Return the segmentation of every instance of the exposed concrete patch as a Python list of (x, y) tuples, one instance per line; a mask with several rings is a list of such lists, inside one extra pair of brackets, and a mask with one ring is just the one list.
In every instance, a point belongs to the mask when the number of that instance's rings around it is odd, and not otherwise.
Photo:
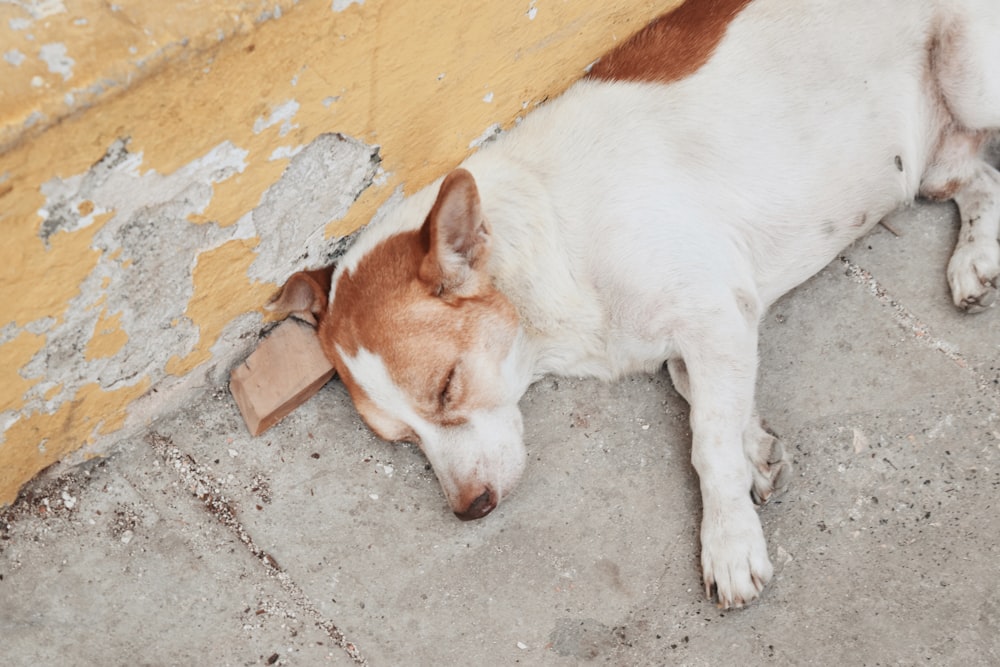
[(280, 146), (274, 149), (268, 159), (271, 161), (282, 159), (288, 159), (293, 157), (299, 153), (303, 148), (302, 144), (295, 146)]
[(501, 135), (503, 131), (502, 126), (498, 123), (493, 123), (478, 137), (474, 139), (470, 142), (468, 147), (471, 149), (479, 149), (484, 145), (491, 142)]
[[(61, 318), (48, 317), (25, 323), (12, 322), (0, 329), (0, 341), (10, 341), (25, 332), (46, 336), (43, 346), (19, 372), (24, 379), (40, 379), (25, 393), (23, 409), (0, 414), (0, 444), (5, 432), (23, 417), (35, 413), (53, 414), (76, 396), (82, 386), (96, 384), (106, 392), (148, 381), (153, 389), (130, 406), (121, 437), (146, 426), (166, 410), (176, 409), (197, 390), (225, 384), (231, 367), (255, 347), (261, 330), (261, 314), (252, 311), (233, 318), (212, 345), (210, 362), (183, 377), (173, 377), (165, 371), (170, 358), (190, 353), (200, 343), (200, 328), (184, 314), (194, 294), (193, 272), (201, 254), (235, 239), (260, 239), (249, 279), (277, 284), (293, 269), (328, 263), (344, 251), (351, 238), (327, 240), (324, 227), (342, 216), (379, 174), (379, 149), (339, 134), (324, 134), (302, 148), (292, 158), (282, 177), (264, 193), (260, 205), (233, 225), (223, 227), (213, 222), (197, 223), (213, 197), (213, 186), (244, 170), (248, 152), (226, 141), (191, 163), (167, 175), (141, 170), (143, 155), (128, 151), (128, 138), (117, 139), (88, 171), (66, 178), (53, 178), (40, 188), (47, 201), (38, 213), (42, 220), (38, 234), (47, 247), (53, 235), (99, 225), (92, 244), (102, 255)], [(102, 354), (87, 353), (94, 338), (110, 333), (116, 346)], [(77, 464), (95, 449), (64, 458), (65, 465)]]
[(363, 4), (364, 0), (332, 0), (332, 11), (337, 12), (342, 12), (350, 6), (354, 4)]
[(3, 57), (6, 62), (15, 67), (19, 67), (26, 58), (26, 56), (16, 48), (10, 49), (4, 53)]
[(338, 134), (322, 134), (294, 156), (280, 179), (266, 191), (259, 206), (248, 215), (257, 234), (261, 240), (257, 258), (250, 268), (249, 275), (252, 279), (276, 282), (287, 275), (288, 269), (321, 266), (343, 250), (343, 239), (330, 242), (325, 238), (325, 227), (329, 222), (343, 217), (360, 194), (371, 184), (376, 175), (380, 160), (378, 148)]
[[(44, 219), (38, 234), (48, 248), (51, 235), (58, 231), (74, 231), (89, 226), (94, 220), (95, 216), (106, 211), (97, 208), (93, 201), (94, 193), (106, 184), (114, 170), (120, 168), (134, 174), (142, 160), (142, 155), (129, 154), (126, 147), (129, 139), (118, 139), (108, 149), (103, 157), (84, 174), (66, 179), (53, 179), (41, 185), (41, 193), (46, 196), (47, 206), (37, 212)], [(131, 163), (125, 164), (131, 158)]]
[[(60, 320), (50, 317), (3, 329), (3, 339), (13, 338), (22, 328), (36, 334), (46, 334), (45, 345), (19, 373), (26, 378), (45, 378), (27, 392), (21, 416), (37, 412), (52, 413), (84, 385), (96, 383), (104, 390), (111, 390), (150, 378), (154, 383), (164, 377), (164, 365), (171, 355), (188, 353), (198, 341), (198, 330), (183, 314), (193, 291), (191, 275), (198, 253), (227, 241), (234, 231), (211, 224), (192, 224), (187, 218), (204, 210), (212, 196), (212, 186), (243, 170), (246, 152), (226, 141), (201, 158), (167, 176), (151, 171), (140, 173), (142, 155), (128, 152), (126, 139), (118, 139), (86, 173), (45, 183), (40, 189), (48, 201), (39, 214), (43, 219), (38, 235), (47, 243), (53, 234), (78, 230), (94, 224), (99, 218), (107, 220), (94, 236), (93, 247), (102, 251), (101, 257)], [(119, 326), (126, 336), (123, 344), (113, 355), (88, 359), (84, 351), (102, 317), (120, 316)]]
[(289, 100), (274, 108), (267, 118), (260, 117), (254, 122), (253, 129), (254, 134), (259, 134), (266, 129), (275, 125), (281, 122), (280, 136), (284, 136), (295, 126), (291, 125), (291, 120), (299, 110), (300, 106), (296, 100)]
[(39, 57), (47, 66), (50, 72), (61, 75), (64, 81), (68, 80), (73, 76), (72, 68), (75, 63), (74, 59), (67, 55), (67, 48), (65, 44), (59, 43), (52, 43), (41, 46), (39, 53)]
[[(31, 15), (32, 18), (36, 20), (44, 18), (60, 13), (65, 13), (67, 10), (62, 0), (2, 0), (7, 4), (12, 4), (19, 7)], [(14, 28), (12, 20), (12, 29), (20, 29)]]
[[(191, 401), (191, 396), (205, 396), (212, 388), (227, 387), (232, 367), (251, 353), (268, 327), (261, 328), (261, 316), (254, 311), (234, 318), (225, 328), (211, 349), (212, 361), (183, 376), (166, 376), (155, 386), (154, 390), (140, 397), (129, 405), (128, 413), (122, 433), (135, 433), (147, 427), (162, 415), (180, 410)], [(84, 458), (73, 456), (62, 461), (68, 465), (74, 465)]]

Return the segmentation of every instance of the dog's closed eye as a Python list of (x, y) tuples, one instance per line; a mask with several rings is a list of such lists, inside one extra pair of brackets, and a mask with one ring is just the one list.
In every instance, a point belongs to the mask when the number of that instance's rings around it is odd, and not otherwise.
[(453, 399), (454, 379), (457, 366), (453, 366), (444, 379), (440, 386), (438, 394), (438, 404), (443, 409), (447, 408)]

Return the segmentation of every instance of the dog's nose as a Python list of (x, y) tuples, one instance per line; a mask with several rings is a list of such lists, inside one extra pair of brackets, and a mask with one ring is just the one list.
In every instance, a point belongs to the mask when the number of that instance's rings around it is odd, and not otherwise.
[(496, 501), (492, 492), (488, 488), (479, 496), (463, 511), (455, 511), (455, 515), (461, 520), (466, 521), (478, 519), (483, 517), (490, 513), (496, 506)]

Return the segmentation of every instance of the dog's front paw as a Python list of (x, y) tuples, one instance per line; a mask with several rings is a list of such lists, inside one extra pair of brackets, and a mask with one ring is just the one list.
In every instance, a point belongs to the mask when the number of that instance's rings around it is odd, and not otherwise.
[(702, 523), (702, 568), (706, 595), (710, 600), (715, 593), (719, 609), (741, 608), (756, 599), (773, 574), (773, 568), (767, 553), (767, 546), (759, 520), (753, 506), (748, 503), (736, 509), (732, 508), (727, 512), (707, 512)]
[(971, 313), (980, 312), (996, 303), (1000, 272), (1000, 244), (993, 242), (988, 244), (978, 243), (971, 243), (959, 246), (955, 251), (948, 264), (947, 276), (955, 305)]
[(769, 431), (759, 419), (753, 418), (744, 433), (744, 450), (752, 475), (751, 497), (758, 506), (768, 501), (772, 496), (779, 495), (785, 491), (792, 476), (792, 468), (791, 457), (786, 454), (781, 442), (773, 432)]

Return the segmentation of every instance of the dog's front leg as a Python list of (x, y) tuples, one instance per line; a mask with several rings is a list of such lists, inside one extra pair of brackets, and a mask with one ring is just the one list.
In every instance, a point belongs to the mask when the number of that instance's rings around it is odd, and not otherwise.
[(738, 315), (723, 322), (712, 322), (711, 333), (701, 336), (693, 349), (685, 351), (684, 358), (690, 381), (691, 423), (693, 434), (692, 463), (699, 476), (703, 503), (703, 513), (701, 529), (702, 565), (706, 594), (711, 595), (714, 588), (720, 608), (739, 607), (756, 599), (773, 572), (760, 522), (751, 498), (752, 475), (744, 452), (743, 435), (752, 416), (757, 359), (757, 340), (756, 323)]

